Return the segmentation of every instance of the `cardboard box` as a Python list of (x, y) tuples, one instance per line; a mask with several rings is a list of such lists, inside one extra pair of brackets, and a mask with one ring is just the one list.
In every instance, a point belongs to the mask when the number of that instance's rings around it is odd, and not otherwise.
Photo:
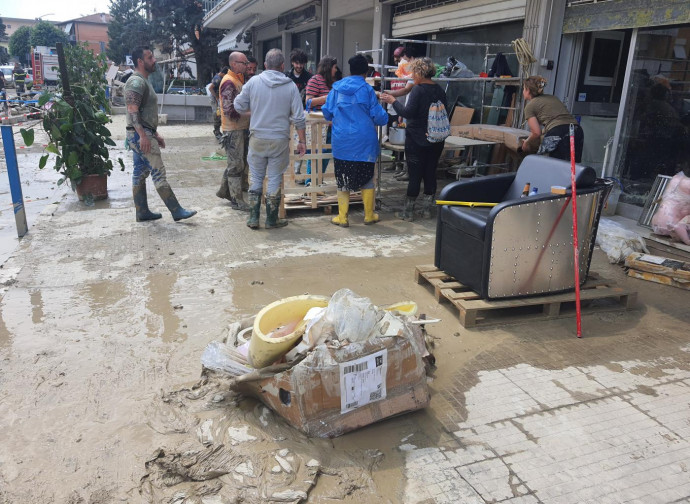
[(424, 341), (420, 331), (415, 325), (413, 337), (398, 336), (374, 338), (365, 342), (336, 348), (320, 345), (308, 354), (306, 358), (291, 368), (267, 378), (238, 382), (233, 388), (238, 391), (257, 398), (295, 427), (313, 437), (334, 437), (392, 416), (426, 407), (430, 400), (424, 363), (422, 359)]
[(452, 114), (450, 121), (450, 126), (457, 126), (466, 125), (470, 124), (475, 111), (475, 109), (471, 108), (462, 107), (456, 106)]
[(523, 140), (529, 136), (529, 131), (503, 126), (476, 124), (468, 124), (470, 125), (455, 126), (451, 125), (451, 135), (487, 141), (492, 141), (503, 144), (509, 149), (515, 152)]

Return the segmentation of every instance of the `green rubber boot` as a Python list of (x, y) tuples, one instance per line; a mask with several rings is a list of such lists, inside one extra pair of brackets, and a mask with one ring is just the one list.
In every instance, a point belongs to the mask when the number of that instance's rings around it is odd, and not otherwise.
[(246, 223), (249, 228), (254, 229), (259, 229), (259, 222), (261, 206), (261, 200), (262, 192), (257, 192), (249, 191), (248, 193), (249, 207), (250, 215)]
[(267, 214), (265, 224), (266, 229), (269, 229), (283, 227), (288, 225), (288, 221), (285, 219), (280, 219), (278, 216), (281, 198), (281, 193), (279, 189), (275, 194), (266, 197), (266, 212)]

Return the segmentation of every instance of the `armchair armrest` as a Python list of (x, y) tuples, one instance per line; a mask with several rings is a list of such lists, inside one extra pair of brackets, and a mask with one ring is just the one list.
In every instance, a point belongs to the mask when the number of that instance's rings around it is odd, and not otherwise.
[(515, 178), (515, 173), (511, 173), (470, 179), (450, 183), (444, 187), (438, 197), (439, 200), (456, 201), (491, 202), (500, 202)]

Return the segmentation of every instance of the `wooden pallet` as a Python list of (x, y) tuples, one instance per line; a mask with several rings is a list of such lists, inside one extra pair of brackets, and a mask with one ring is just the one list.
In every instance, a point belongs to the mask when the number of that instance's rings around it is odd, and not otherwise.
[[(436, 300), (440, 303), (449, 300), (458, 310), (461, 325), (466, 328), (496, 324), (522, 322), (575, 316), (575, 293), (573, 292), (515, 299), (487, 300), (481, 299), (478, 294), (449, 275), (432, 265), (424, 265), (415, 267), (415, 279), (418, 284), (428, 283), (433, 287)], [(581, 309), (583, 314), (604, 311), (631, 309), (636, 305), (637, 292), (618, 287), (611, 282), (601, 279), (594, 273), (590, 273), (588, 280), (580, 289)], [(600, 303), (609, 300), (614, 302)]]

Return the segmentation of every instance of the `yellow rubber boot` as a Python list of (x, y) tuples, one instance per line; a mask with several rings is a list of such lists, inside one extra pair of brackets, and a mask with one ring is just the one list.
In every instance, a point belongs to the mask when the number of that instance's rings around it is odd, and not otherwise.
[(335, 217), (330, 221), (334, 224), (343, 227), (349, 227), (348, 215), (350, 196), (350, 191), (337, 191), (338, 209), (338, 216)]
[(364, 208), (365, 215), (364, 222), (365, 225), (373, 224), (379, 221), (379, 214), (374, 213), (375, 201), (375, 189), (364, 189), (361, 191)]

